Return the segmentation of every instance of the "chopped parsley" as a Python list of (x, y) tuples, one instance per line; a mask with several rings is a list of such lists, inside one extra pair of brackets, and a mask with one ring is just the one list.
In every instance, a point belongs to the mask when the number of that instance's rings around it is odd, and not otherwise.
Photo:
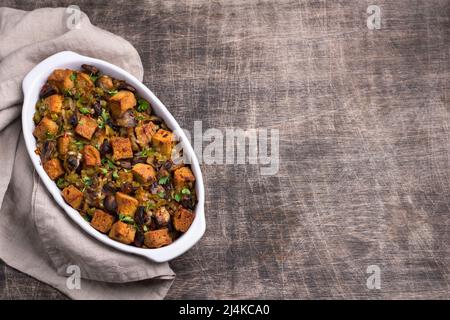
[(167, 176), (163, 176), (165, 177), (161, 177), (159, 180), (159, 184), (163, 185), (167, 183), (169, 179), (169, 177)]
[(114, 179), (118, 179), (119, 177), (117, 170), (115, 170), (112, 175)]
[(148, 101), (147, 103), (147, 101), (143, 99), (139, 99), (138, 101), (138, 105), (137, 109), (140, 113), (141, 112), (148, 110), (148, 109), (150, 105)]
[(156, 194), (161, 198), (164, 198), (165, 196), (165, 192), (163, 191)]
[(112, 96), (118, 93), (118, 90), (110, 90), (106, 92), (108, 92), (108, 94), (110, 94)]
[(66, 180), (65, 182), (64, 178), (60, 178), (56, 181), (58, 182), (56, 183), (59, 188), (62, 188), (66, 186)]
[(182, 194), (186, 195), (190, 195), (191, 193), (189, 189), (187, 188), (183, 188), (181, 192)]
[(113, 161), (112, 161), (108, 158), (103, 158), (101, 161), (102, 164), (107, 164), (110, 169), (114, 169), (116, 167)]
[(153, 149), (149, 148), (150, 149), (145, 149), (141, 151), (141, 156), (146, 157), (154, 154), (155, 151)]
[(174, 199), (178, 202), (180, 201), (182, 197), (180, 193), (179, 195), (178, 193), (174, 195)]
[(92, 178), (88, 177), (89, 176), (84, 176), (82, 179), (83, 182), (85, 186), (88, 186), (92, 185), (93, 181)]
[(70, 79), (73, 81), (75, 81), (77, 77), (76, 73), (74, 72), (70, 75)]
[(80, 113), (84, 114), (85, 115), (90, 113), (90, 112), (89, 108), (85, 107), (80, 107), (82, 108), (79, 108)]
[(129, 216), (119, 213), (119, 220), (122, 222), (129, 224), (134, 224), (134, 219), (130, 216)]

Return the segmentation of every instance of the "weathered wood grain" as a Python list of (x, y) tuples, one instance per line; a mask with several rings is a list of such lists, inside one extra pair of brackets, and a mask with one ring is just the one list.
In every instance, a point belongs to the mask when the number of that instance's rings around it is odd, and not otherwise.
[[(185, 128), (191, 129), (195, 120), (203, 120), (203, 128), (276, 128), (280, 130), (280, 170), (276, 176), (261, 176), (256, 165), (205, 165), (207, 232), (199, 244), (171, 264), (178, 275), (167, 298), (272, 298), (277, 299), (312, 298), (450, 298), (450, 206), (449, 83), (450, 3), (446, 0), (348, 1), (119, 1), (113, 6), (110, 1), (76, 1), (95, 24), (126, 38), (138, 49), (145, 66), (145, 83), (156, 93)], [(55, 290), (3, 265), (0, 269), (0, 297), (8, 299), (27, 298), (63, 298)], [(37, 7), (70, 5), (73, 1), (32, 1), (4, 0), (0, 4), (29, 10)], [(375, 3), (382, 8), (382, 30), (370, 30), (366, 27), (367, 7)], [(374, 264), (381, 267), (381, 290), (369, 290), (366, 286), (366, 267)]]

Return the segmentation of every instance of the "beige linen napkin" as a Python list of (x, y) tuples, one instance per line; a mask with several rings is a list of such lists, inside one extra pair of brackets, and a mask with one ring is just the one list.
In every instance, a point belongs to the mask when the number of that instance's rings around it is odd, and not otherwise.
[[(142, 80), (143, 72), (141, 61), (137, 52), (127, 41), (92, 25), (86, 15), (81, 13), (80, 29), (69, 29), (66, 24), (69, 15), (64, 8), (46, 8), (28, 12), (7, 8), (0, 8), (0, 212), (0, 258), (13, 267), (55, 287), (72, 298), (83, 299), (161, 299), (166, 295), (175, 275), (167, 263), (159, 264), (151, 262), (143, 258), (123, 253), (102, 244), (88, 235), (72, 222), (58, 206), (39, 179), (26, 152), (19, 118), (22, 100), (21, 81), (31, 68), (45, 58), (60, 51), (69, 50), (82, 54), (103, 59), (123, 68)], [(67, 286), (67, 268), (71, 265), (79, 266), (81, 273), (81, 287)]]

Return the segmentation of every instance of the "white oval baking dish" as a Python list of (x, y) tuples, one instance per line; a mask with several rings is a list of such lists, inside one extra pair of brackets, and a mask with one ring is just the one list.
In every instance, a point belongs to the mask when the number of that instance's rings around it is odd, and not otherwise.
[[(203, 236), (206, 227), (204, 211), (204, 188), (201, 170), (196, 156), (187, 138), (177, 122), (162, 103), (150, 90), (131, 74), (120, 68), (103, 60), (92, 58), (68, 51), (64, 51), (53, 55), (44, 60), (34, 67), (25, 77), (22, 84), (24, 95), (24, 99), (22, 111), (22, 128), (27, 150), (36, 169), (41, 179), (57, 203), (62, 207), (69, 217), (75, 221), (83, 230), (93, 237), (107, 245), (122, 251), (142, 256), (156, 262), (163, 262), (171, 260), (189, 250)], [(198, 198), (198, 203), (195, 210), (195, 218), (189, 230), (178, 239), (171, 244), (162, 248), (150, 249), (138, 248), (115, 241), (91, 227), (89, 223), (83, 219), (79, 213), (64, 201), (57, 186), (48, 176), (41, 165), (39, 156), (35, 154), (36, 142), (32, 133), (35, 126), (33, 120), (35, 105), (39, 97), (40, 89), (54, 69), (65, 68), (79, 70), (82, 64), (89, 64), (97, 67), (105, 74), (124, 80), (136, 88), (138, 94), (150, 102), (156, 115), (163, 119), (171, 130), (176, 131), (184, 146), (183, 150), (191, 160), (191, 167), (196, 178), (195, 188)]]

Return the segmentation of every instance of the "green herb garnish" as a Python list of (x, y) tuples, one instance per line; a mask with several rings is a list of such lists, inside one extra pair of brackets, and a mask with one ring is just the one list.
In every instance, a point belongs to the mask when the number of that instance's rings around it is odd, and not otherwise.
[(106, 92), (108, 92), (108, 94), (110, 94), (112, 96), (118, 93), (118, 90), (110, 90)]
[(159, 180), (159, 184), (163, 185), (167, 183), (169, 179), (169, 176), (163, 176), (165, 177), (161, 177)]
[(150, 155), (153, 155), (155, 151), (153, 149), (149, 148), (150, 149), (145, 149), (141, 151), (141, 156), (146, 157)]
[(109, 171), (105, 168), (101, 168), (101, 171), (105, 176), (108, 172)]
[(66, 183), (64, 179), (65, 178), (60, 178), (56, 181), (58, 182), (56, 183), (59, 188), (61, 188), (65, 187)]
[(70, 76), (70, 79), (73, 81), (75, 81), (77, 77), (77, 75), (74, 71)]
[(130, 216), (129, 216), (119, 213), (119, 220), (122, 222), (129, 224), (134, 224), (134, 219)]
[(190, 195), (191, 193), (189, 189), (187, 188), (183, 188), (181, 192), (182, 194), (186, 195)]
[(78, 150), (80, 150), (84, 147), (84, 143), (82, 141), (78, 141), (78, 140), (73, 143), (77, 146)]
[(82, 180), (85, 186), (89, 186), (92, 185), (93, 181), (90, 177), (86, 176), (82, 178)]
[(117, 170), (116, 172), (115, 170), (112, 174), (112, 175), (114, 179), (118, 179), (119, 177)]
[(156, 194), (161, 198), (164, 198), (165, 196), (165, 192), (163, 191)]
[(180, 201), (182, 197), (181, 194), (176, 194), (175, 193), (174, 198), (178, 203)]
[(138, 105), (137, 109), (140, 113), (141, 112), (148, 110), (149, 106), (150, 106), (148, 101), (147, 103), (147, 101), (143, 99), (139, 99), (138, 101)]
[(113, 161), (112, 161), (108, 158), (103, 158), (101, 161), (102, 164), (108, 164), (108, 166), (110, 169), (114, 169), (116, 167)]
[(84, 114), (85, 115), (90, 113), (90, 112), (89, 108), (85, 107), (80, 107), (82, 108), (79, 108), (80, 113)]

